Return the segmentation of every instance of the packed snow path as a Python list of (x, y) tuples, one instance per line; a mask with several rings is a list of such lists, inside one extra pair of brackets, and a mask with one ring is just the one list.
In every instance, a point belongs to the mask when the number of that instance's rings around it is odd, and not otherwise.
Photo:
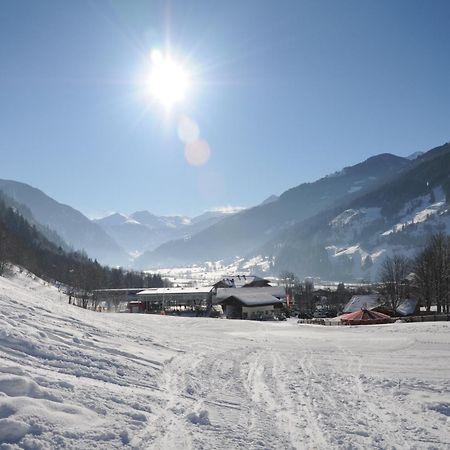
[(161, 449), (450, 449), (450, 327), (448, 323), (400, 324), (363, 327), (326, 327), (299, 325), (294, 322), (268, 323), (89, 312), (69, 305), (66, 297), (54, 288), (24, 273), (17, 273), (12, 279), (0, 278), (0, 449), (112, 449), (116, 448)]

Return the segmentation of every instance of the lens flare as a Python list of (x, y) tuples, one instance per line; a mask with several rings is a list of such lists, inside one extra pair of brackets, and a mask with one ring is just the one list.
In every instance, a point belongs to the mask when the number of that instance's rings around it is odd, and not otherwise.
[(210, 149), (208, 143), (204, 140), (200, 139), (186, 144), (185, 149), (185, 157), (188, 163), (194, 166), (200, 166), (205, 164), (209, 160), (210, 156)]

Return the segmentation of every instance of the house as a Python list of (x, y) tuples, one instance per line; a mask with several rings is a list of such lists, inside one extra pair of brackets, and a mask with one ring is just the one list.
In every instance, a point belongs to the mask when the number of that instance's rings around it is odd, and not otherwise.
[(269, 287), (252, 287), (244, 289), (228, 288), (219, 288), (214, 299), (214, 303), (222, 306), (226, 317), (232, 319), (241, 319), (268, 320), (273, 319), (281, 314), (281, 309), (285, 302), (285, 293), (283, 287)]

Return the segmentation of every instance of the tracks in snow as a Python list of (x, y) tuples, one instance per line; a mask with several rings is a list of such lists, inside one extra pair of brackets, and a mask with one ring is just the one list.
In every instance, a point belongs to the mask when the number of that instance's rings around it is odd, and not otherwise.
[[(386, 389), (377, 385), (377, 380), (363, 375), (363, 358), (342, 347), (336, 348), (332, 364), (326, 362), (320, 351), (304, 350), (296, 355), (274, 342), (263, 341), (265, 346), (246, 345), (245, 340), (235, 347), (222, 350), (216, 345), (199, 345), (200, 351), (176, 355), (162, 371), (160, 383), (166, 396), (157, 420), (150, 424), (136, 442), (136, 448), (143, 448), (145, 443), (156, 449), (339, 449), (343, 448), (362, 449), (370, 448), (389, 449), (428, 448), (428, 444), (435, 442), (429, 432), (414, 425), (414, 417), (408, 410), (398, 412), (400, 399), (393, 394), (386, 396)], [(416, 439), (406, 441), (405, 436), (411, 437), (411, 430), (417, 432)]]

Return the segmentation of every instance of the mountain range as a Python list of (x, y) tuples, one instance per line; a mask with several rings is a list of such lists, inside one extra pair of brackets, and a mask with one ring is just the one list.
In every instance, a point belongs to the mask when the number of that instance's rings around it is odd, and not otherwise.
[(120, 213), (115, 213), (100, 219), (93, 221), (97, 224), (123, 248), (132, 256), (137, 256), (147, 251), (152, 251), (162, 244), (169, 241), (179, 239), (187, 239), (199, 232), (220, 221), (225, 217), (233, 214), (233, 211), (208, 211), (196, 217), (192, 218), (184, 216), (158, 216), (153, 214), (148, 211), (140, 211), (132, 213), (128, 216)]
[(387, 254), (398, 252), (413, 255), (433, 231), (450, 230), (449, 215), (450, 145), (446, 144), (424, 153), (420, 152), (405, 158), (389, 154), (381, 154), (311, 183), (304, 183), (281, 194), (278, 198), (225, 219), (188, 239), (169, 242), (137, 259), (137, 263), (148, 267), (197, 264), (210, 260), (231, 260), (239, 256), (242, 266), (253, 267), (253, 273), (268, 272), (277, 274), (285, 270), (293, 271), (300, 276), (318, 276), (329, 279), (376, 279), (380, 263)]
[(197, 263), (207, 260), (220, 260), (246, 255), (253, 252), (279, 233), (295, 224), (339, 203), (361, 195), (382, 184), (412, 164), (409, 159), (387, 154), (382, 154), (323, 178), (313, 183), (304, 183), (281, 194), (278, 198), (243, 211), (225, 219), (187, 239), (169, 242), (162, 245), (153, 252), (147, 252), (137, 259), (137, 265), (153, 267), (159, 265), (166, 266)]
[(260, 248), (253, 252), (253, 256), (258, 255), (269, 255), (272, 263), (271, 270), (277, 273), (288, 269), (301, 276), (318, 276), (336, 280), (352, 280), (356, 279), (377, 280), (380, 265), (387, 254), (399, 253), (413, 257), (424, 244), (431, 234), (440, 231), (450, 233), (450, 145), (446, 144), (417, 157), (408, 167), (378, 187), (353, 199), (348, 198), (342, 204), (324, 211), (307, 220), (299, 222), (280, 233)]
[(148, 211), (138, 211), (131, 214), (115, 213), (103, 218), (91, 220), (75, 209), (57, 202), (38, 189), (13, 180), (0, 180), (0, 189), (28, 221), (42, 228), (53, 242), (80, 250), (104, 263), (134, 267), (141, 269), (199, 264), (209, 261), (240, 261), (255, 272), (277, 274), (284, 270), (294, 271), (300, 276), (317, 276), (335, 280), (374, 279), (380, 263), (386, 254), (397, 252), (414, 254), (429, 234), (437, 230), (450, 230), (449, 211), (450, 173), (450, 143), (424, 153), (417, 152), (409, 157), (401, 157), (386, 153), (375, 156), (310, 183), (303, 183), (277, 196), (270, 197), (257, 206), (243, 210), (210, 211), (193, 218), (182, 216), (158, 216)]

